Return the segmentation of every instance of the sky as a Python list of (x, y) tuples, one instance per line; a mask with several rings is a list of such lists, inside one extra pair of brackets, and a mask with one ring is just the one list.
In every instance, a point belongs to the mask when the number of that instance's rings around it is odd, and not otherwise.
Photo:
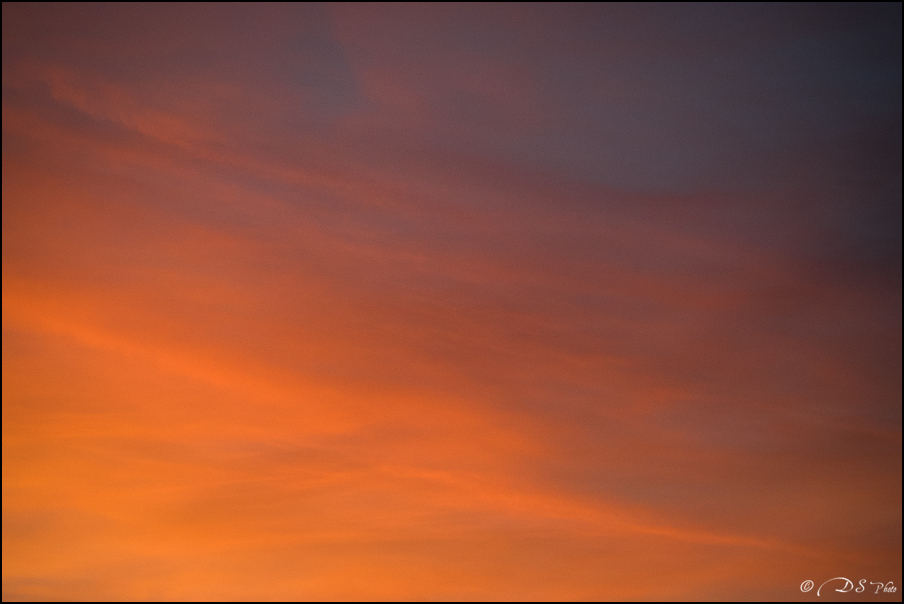
[[(3, 2), (3, 600), (902, 600), (901, 3), (68, 4)], [(892, 581), (897, 593), (872, 593)]]

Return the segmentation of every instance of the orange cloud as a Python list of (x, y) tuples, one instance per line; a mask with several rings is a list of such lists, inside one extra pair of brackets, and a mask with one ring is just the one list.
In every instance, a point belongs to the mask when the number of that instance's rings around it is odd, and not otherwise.
[[(92, 43), (60, 35), (43, 55), (12, 35), (4, 99), (4, 599), (403, 599), (801, 599), (800, 583), (847, 573), (856, 579), (897, 580), (900, 570), (900, 428), (894, 421), (900, 393), (899, 303), (881, 277), (843, 278), (785, 239), (762, 237), (744, 221), (796, 215), (782, 207), (796, 191), (625, 191), (550, 165), (533, 169), (519, 154), (457, 131), (508, 114), (492, 135), (528, 141), (562, 122), (548, 112), (556, 97), (533, 67), (509, 52), (456, 47), (438, 70), (419, 56), (400, 58), (394, 45), (346, 6), (304, 18), (308, 46), (298, 50), (281, 14), (255, 13), (250, 24), (277, 28), (262, 57), (299, 68), (279, 77), (229, 53), (226, 16), (195, 44), (190, 10), (171, 34), (151, 23), (134, 42), (113, 33), (102, 45), (121, 49), (134, 73), (100, 60)], [(336, 97), (336, 115), (319, 105), (321, 63), (347, 75), (360, 98)], [(516, 21), (542, 32), (533, 16), (502, 11), (488, 16), (491, 31)], [(415, 8), (406, 16), (435, 32), (448, 9)], [(442, 103), (457, 94), (485, 113), (476, 116)], [(801, 249), (825, 234), (799, 227)]]

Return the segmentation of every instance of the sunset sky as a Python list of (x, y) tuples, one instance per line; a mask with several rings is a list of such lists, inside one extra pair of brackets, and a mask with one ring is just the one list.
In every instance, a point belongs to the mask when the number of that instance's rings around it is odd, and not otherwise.
[[(3, 4), (3, 600), (902, 600), (901, 4)], [(836, 577), (866, 581), (867, 591), (842, 594), (800, 590)], [(891, 582), (898, 592), (874, 595), (868, 582)]]

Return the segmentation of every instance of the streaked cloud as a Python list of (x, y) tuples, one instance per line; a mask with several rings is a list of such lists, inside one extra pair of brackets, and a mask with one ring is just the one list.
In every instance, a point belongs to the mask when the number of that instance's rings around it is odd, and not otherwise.
[(801, 581), (842, 575), (901, 583), (900, 6), (471, 6), (5, 5), (4, 10), (4, 418), (4, 600), (103, 599), (673, 599), (796, 599)]

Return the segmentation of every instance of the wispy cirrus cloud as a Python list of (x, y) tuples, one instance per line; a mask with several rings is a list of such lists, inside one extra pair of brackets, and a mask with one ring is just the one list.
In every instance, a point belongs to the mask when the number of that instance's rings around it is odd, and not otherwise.
[[(900, 276), (894, 207), (900, 148), (884, 126), (900, 122), (900, 110), (867, 94), (893, 86), (881, 8), (829, 8), (802, 34), (782, 24), (807, 8), (470, 7), (116, 7), (4, 5), (4, 599), (680, 599), (795, 598), (802, 580), (841, 572), (894, 581), (900, 568)], [(852, 45), (855, 51), (836, 66), (817, 57)], [(833, 119), (855, 117), (849, 130)]]

